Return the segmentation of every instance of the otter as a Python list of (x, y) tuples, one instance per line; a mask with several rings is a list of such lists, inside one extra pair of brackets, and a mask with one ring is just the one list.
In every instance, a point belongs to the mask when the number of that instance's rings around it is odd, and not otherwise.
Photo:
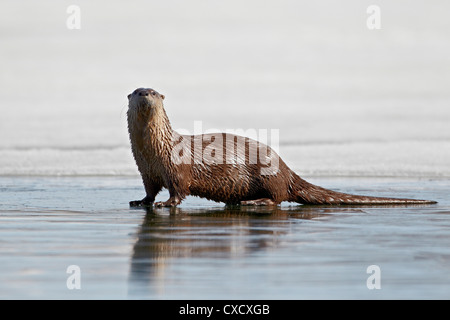
[[(403, 199), (353, 195), (329, 190), (312, 184), (304, 180), (289, 168), (276, 152), (266, 145), (250, 138), (224, 133), (192, 135), (182, 135), (173, 130), (163, 105), (164, 95), (150, 88), (138, 88), (128, 95), (129, 104), (127, 113), (128, 129), (132, 152), (143, 181), (146, 195), (142, 200), (136, 200), (129, 203), (131, 207), (141, 206), (176, 207), (188, 195), (201, 197), (228, 205), (277, 205), (284, 201), (310, 205), (380, 205), (411, 204), (432, 204), (437, 202), (426, 200)], [(154, 202), (156, 196), (163, 188), (168, 189), (170, 196), (167, 201)]]

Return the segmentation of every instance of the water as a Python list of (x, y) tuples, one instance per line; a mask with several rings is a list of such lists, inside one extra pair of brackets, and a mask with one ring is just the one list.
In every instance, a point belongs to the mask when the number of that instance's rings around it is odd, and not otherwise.
[[(450, 41), (449, 3), (445, 1), (424, 2), (378, 1), (381, 11), (381, 30), (366, 29), (367, 9), (371, 1), (246, 1), (211, 2), (174, 0), (161, 2), (77, 1), (81, 11), (81, 30), (69, 30), (66, 26), (68, 2), (3, 1), (0, 16), (0, 298), (265, 298), (286, 299), (319, 298), (448, 298), (448, 228), (450, 169)], [(142, 185), (131, 154), (126, 127), (127, 95), (138, 87), (151, 87), (166, 95), (165, 106), (173, 127), (193, 131), (195, 121), (202, 121), (203, 129), (279, 129), (279, 153), (290, 168), (313, 183), (350, 193), (430, 199), (440, 201), (438, 205), (418, 207), (378, 207), (320, 208), (283, 205), (273, 212), (260, 209), (227, 210), (222, 205), (190, 197), (174, 212), (164, 209), (149, 212), (128, 209), (128, 201), (144, 197)], [(67, 290), (68, 265), (79, 265), (82, 276), (82, 290)], [(368, 290), (366, 285), (368, 265), (380, 266), (382, 290)], [(165, 201), (166, 191), (157, 198)]]
[[(284, 203), (278, 208), (227, 208), (220, 204), (189, 196), (178, 209), (129, 209), (127, 201), (143, 194), (139, 179), (123, 177), (22, 177), (0, 178), (3, 187), (0, 200), (0, 297), (4, 299), (16, 298), (37, 299), (237, 299), (449, 299), (450, 202), (447, 195), (449, 180), (323, 178), (312, 181), (336, 190), (379, 195), (431, 198), (440, 201), (438, 205), (402, 207), (309, 207)], [(369, 290), (366, 283), (369, 275), (366, 268), (376, 264), (381, 270), (381, 289)], [(65, 272), (70, 265), (79, 265), (81, 289), (68, 290), (66, 283), (70, 274)], [(168, 197), (165, 191), (159, 198)]]

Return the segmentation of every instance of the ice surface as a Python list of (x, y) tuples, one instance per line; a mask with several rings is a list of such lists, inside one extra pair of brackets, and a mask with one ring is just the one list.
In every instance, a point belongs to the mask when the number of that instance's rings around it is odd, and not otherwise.
[(218, 2), (191, 1), (135, 2), (126, 4), (120, 1), (77, 1), (81, 11), (81, 30), (70, 30), (66, 28), (67, 7), (64, 2), (5, 1), (0, 14), (0, 175), (133, 175), (137, 173), (130, 151), (126, 127), (126, 95), (137, 87), (152, 87), (166, 95), (165, 105), (174, 128), (193, 129), (194, 121), (203, 121), (203, 129), (280, 129), (280, 153), (289, 166), (303, 175), (366, 175), (450, 177), (450, 22), (447, 17), (450, 5), (447, 1), (407, 3), (380, 0), (381, 30), (368, 30), (366, 24), (368, 3), (355, 0), (341, 1), (322, 0), (311, 2), (274, 1)]

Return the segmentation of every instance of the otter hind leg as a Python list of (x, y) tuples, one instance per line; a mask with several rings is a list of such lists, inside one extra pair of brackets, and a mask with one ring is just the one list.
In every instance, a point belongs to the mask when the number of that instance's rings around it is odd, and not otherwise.
[(277, 204), (276, 202), (271, 199), (267, 198), (259, 198), (261, 199), (249, 200), (245, 201), (241, 201), (240, 204), (243, 206), (272, 206)]

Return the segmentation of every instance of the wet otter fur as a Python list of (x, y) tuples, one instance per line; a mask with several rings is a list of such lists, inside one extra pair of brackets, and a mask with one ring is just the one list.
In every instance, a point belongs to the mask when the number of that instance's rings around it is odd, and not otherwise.
[[(332, 191), (312, 184), (302, 179), (286, 165), (282, 159), (269, 147), (252, 139), (224, 133), (195, 135), (191, 136), (179, 134), (173, 130), (163, 106), (164, 96), (151, 88), (139, 88), (129, 95), (129, 108), (127, 114), (128, 128), (132, 151), (145, 188), (146, 196), (141, 200), (131, 201), (129, 206), (154, 206), (175, 207), (188, 195), (197, 196), (231, 205), (278, 205), (283, 201), (314, 205), (378, 205), (409, 204), (432, 204), (436, 201), (388, 198), (353, 195)], [(154, 203), (156, 196), (163, 187), (168, 189), (170, 197), (167, 201)], [(215, 142), (215, 147), (213, 152), (210, 147)]]

